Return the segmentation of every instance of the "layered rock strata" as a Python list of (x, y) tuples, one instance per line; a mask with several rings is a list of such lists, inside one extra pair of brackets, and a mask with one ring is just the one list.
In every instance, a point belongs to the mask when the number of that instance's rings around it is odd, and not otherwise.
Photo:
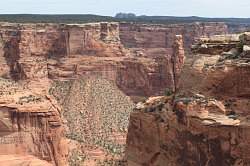
[[(45, 81), (49, 79), (56, 80), (65, 80), (76, 79), (83, 76), (90, 75), (105, 77), (116, 84), (126, 94), (130, 96), (148, 96), (161, 93), (168, 86), (171, 90), (174, 86), (173, 82), (173, 64), (172, 60), (174, 55), (173, 51), (170, 53), (164, 51), (159, 54), (151, 52), (149, 57), (138, 57), (129, 49), (125, 48), (120, 39), (121, 34), (118, 23), (98, 23), (94, 24), (63, 25), (55, 24), (1, 24), (0, 29), (1, 34), (0, 53), (1, 66), (0, 71), (1, 76), (17, 80), (32, 80), (37, 82), (42, 80)], [(166, 49), (165, 45), (161, 45), (162, 49)], [(175, 40), (174, 35), (170, 40)], [(169, 49), (173, 50), (173, 44)], [(147, 35), (155, 36), (152, 33)], [(175, 63), (182, 63), (180, 60)], [(181, 64), (176, 65), (181, 67)]]
[[(61, 109), (58, 105), (55, 99), (47, 94), (39, 94), (24, 86), (8, 80), (2, 79), (1, 78), (0, 83), (1, 88), (0, 93), (0, 158), (5, 155), (19, 156), (18, 159), (13, 158), (13, 164), (15, 160), (19, 160), (25, 163), (25, 156), (35, 156), (40, 159), (41, 160), (46, 160), (48, 165), (67, 165), (67, 146), (64, 142), (64, 132), (61, 114)], [(35, 157), (30, 157), (30, 163), (36, 162)], [(0, 163), (2, 164), (5, 162), (0, 159)], [(11, 158), (9, 163), (12, 163)]]
[[(46, 159), (46, 163), (56, 165), (67, 165), (67, 144), (64, 140), (64, 127), (72, 148), (70, 154), (70, 163), (77, 163), (85, 158), (84, 154), (96, 154), (100, 153), (104, 154), (105, 148), (115, 154), (119, 153), (124, 146), (125, 129), (127, 125), (128, 115), (133, 104), (123, 93), (132, 97), (141, 97), (162, 94), (167, 87), (171, 91), (177, 91), (179, 84), (179, 79), (184, 60), (184, 49), (188, 50), (189, 45), (194, 41), (194, 37), (206, 36), (219, 33), (227, 33), (227, 27), (223, 23), (172, 25), (144, 25), (109, 23), (79, 24), (16, 24), (0, 23), (0, 76), (15, 82), (5, 80), (2, 87), (0, 106), (1, 104), (0, 135), (4, 145), (0, 149), (1, 156), (9, 155), (16, 156), (17, 160), (24, 160), (31, 155), (35, 162)], [(60, 95), (58, 100), (63, 107), (62, 111), (55, 100), (48, 93), (52, 81), (57, 81), (64, 85), (64, 81), (70, 83), (66, 87), (68, 93)], [(116, 113), (112, 123), (106, 121), (107, 117), (101, 110), (110, 106)], [(92, 133), (91, 126), (94, 132), (101, 130), (105, 133), (98, 133), (98, 138), (106, 137), (104, 143), (98, 139), (94, 139), (96, 135)], [(92, 124), (84, 128), (77, 128), (78, 123), (85, 125)], [(90, 118), (83, 120), (84, 113), (89, 114)], [(106, 102), (106, 94), (114, 103)], [(72, 99), (63, 100), (66, 104), (60, 101), (69, 95)], [(112, 105), (121, 106), (125, 103), (129, 103), (121, 109)], [(98, 144), (97, 149), (92, 148), (92, 144)], [(91, 145), (87, 147), (85, 136)], [(247, 47), (243, 47), (244, 52), (247, 53)], [(103, 95), (96, 95), (98, 90)], [(124, 92), (116, 90), (116, 86)], [(111, 128), (103, 130), (103, 126)], [(95, 120), (96, 124), (88, 123)], [(83, 81), (82, 78), (92, 78)], [(120, 110), (126, 110), (123, 115)], [(91, 137), (84, 135), (85, 131)], [(11, 150), (6, 152), (5, 147)], [(108, 86), (107, 91), (103, 85)], [(113, 97), (118, 96), (118, 101)], [(115, 141), (110, 137), (115, 136)], [(111, 129), (111, 135), (107, 136)], [(73, 133), (74, 129), (79, 132)], [(73, 151), (74, 147), (78, 151)], [(120, 129), (124, 132), (119, 133)], [(20, 140), (24, 140), (25, 144)]]
[[(105, 102), (105, 95), (110, 93), (105, 91), (101, 100), (96, 94), (98, 89), (105, 90), (106, 87), (92, 87), (91, 84), (103, 86), (97, 83), (101, 82), (109, 87), (109, 80), (113, 86), (117, 86), (128, 95), (133, 96), (146, 96), (163, 91), (166, 86), (174, 90), (174, 69), (179, 69), (182, 65), (183, 54), (179, 53), (178, 49), (183, 52), (183, 48), (178, 46), (175, 48), (176, 54), (165, 54), (161, 56), (153, 58), (141, 57), (136, 57), (131, 54), (130, 50), (124, 48), (119, 39), (119, 24), (115, 23), (104, 23), (77, 25), (41, 24), (9, 24), (5, 23), (0, 25), (0, 63), (1, 61), (0, 75), (6, 79), (16, 81), (15, 85), (11, 89), (6, 89), (11, 93), (3, 96), (3, 114), (1, 122), (2, 129), (0, 133), (3, 135), (2, 139), (8, 139), (16, 134), (17, 138), (29, 143), (29, 144), (18, 143), (12, 142), (1, 147), (2, 155), (21, 155), (20, 160), (26, 156), (32, 155), (55, 165), (67, 165), (66, 161), (67, 153), (63, 144), (67, 144), (64, 140), (64, 133), (63, 128), (65, 128), (67, 136), (70, 141), (77, 142), (69, 145), (77, 146), (77, 156), (74, 151), (69, 152), (70, 157), (68, 162), (73, 163), (83, 154), (82, 159), (86, 159), (85, 154), (92, 153), (95, 147), (99, 148), (105, 157), (107, 151), (117, 154), (123, 154), (124, 140), (126, 132), (127, 124), (125, 119), (128, 119), (129, 109), (123, 112), (121, 117), (117, 117), (115, 122), (107, 122), (107, 114), (103, 115), (99, 110), (84, 121), (82, 118), (84, 113), (93, 112), (96, 105), (101, 105), (98, 107), (106, 108), (108, 103), (101, 104), (103, 99)], [(73, 86), (69, 82), (70, 87), (69, 94), (79, 87), (75, 87), (83, 77), (85, 78), (92, 77), (99, 79), (90, 83), (87, 81), (88, 86), (84, 88), (87, 92), (83, 91), (84, 94), (78, 94), (84, 99), (78, 98), (74, 100), (68, 99), (67, 103), (73, 105), (79, 102), (88, 102), (89, 106), (77, 108), (63, 105), (63, 111), (48, 93), (52, 81), (74, 81)], [(96, 129), (91, 130), (86, 126), (86, 130), (76, 130), (77, 123), (82, 120), (84, 126), (89, 124), (89, 120), (98, 122), (91, 127)], [(120, 95), (121, 101), (127, 101), (128, 107), (132, 107), (133, 104), (127, 97)], [(93, 138), (97, 136), (101, 138), (105, 137), (106, 142)], [(121, 105), (118, 100), (114, 100), (114, 105)], [(93, 98), (100, 99), (95, 103), (91, 102)], [(114, 111), (118, 113), (120, 110), (114, 106)], [(2, 147), (10, 149), (7, 153)], [(86, 144), (86, 139), (93, 141)], [(71, 111), (75, 116), (72, 120)], [(63, 124), (63, 119), (62, 114), (66, 120)], [(110, 127), (104, 130), (103, 126)], [(9, 147), (16, 145), (15, 149)], [(11, 83), (6, 87), (12, 87)], [(122, 121), (124, 125), (117, 123)], [(99, 129), (102, 133), (96, 133)], [(110, 129), (111, 135), (107, 135)], [(76, 133), (68, 132), (70, 131), (77, 131)], [(178, 45), (182, 45), (181, 40)], [(107, 90), (112, 92), (112, 89)]]
[[(1, 23), (0, 28), (0, 63), (2, 64), (0, 68), (0, 75), (9, 78), (16, 80), (46, 80), (47, 78), (54, 79), (74, 79), (86, 75), (97, 75), (104, 76), (108, 79), (115, 82), (127, 95), (134, 96), (148, 96), (160, 94), (167, 88), (174, 88), (173, 81), (172, 61), (174, 53), (173, 48), (176, 35), (183, 35), (184, 48), (187, 54), (191, 45), (196, 39), (202, 36), (210, 36), (216, 34), (228, 34), (228, 28), (226, 24), (222, 23), (201, 23), (168, 25), (148, 25), (128, 23), (102, 23), (80, 24), (17, 24)], [(132, 68), (134, 72), (130, 72)]]
[(149, 165), (156, 166), (174, 166), (185, 165), (189, 166), (200, 165), (209, 165), (213, 166), (218, 165), (224, 166), (233, 165), (242, 165), (246, 166), (250, 164), (250, 159), (248, 155), (250, 143), (249, 141), (250, 137), (249, 132), (250, 129), (249, 120), (246, 118), (228, 114), (223, 104), (211, 98), (207, 99), (200, 96), (195, 96), (187, 98), (178, 96), (174, 100), (170, 97), (162, 97), (150, 98), (146, 103), (137, 105), (137, 109), (131, 114), (129, 130), (127, 140), (127, 148), (126, 153), (129, 166), (135, 166)]
[[(224, 34), (228, 32), (227, 25), (222, 23), (203, 23), (170, 25), (144, 25), (128, 23), (119, 23), (73, 24), (62, 25), (56, 24), (9, 24), (5, 23), (0, 26), (1, 35), (0, 54), (2, 55), (0, 59), (2, 64), (0, 71), (2, 76), (11, 77), (16, 80), (25, 79), (40, 79), (48, 77), (52, 79), (61, 79), (59, 78), (73, 79), (80, 75), (81, 76), (87, 73), (94, 74), (106, 75), (116, 82), (118, 87), (121, 87), (124, 92), (129, 95), (142, 96), (149, 96), (161, 92), (164, 88), (172, 85), (163, 86), (168, 82), (173, 82), (169, 75), (164, 76), (162, 68), (170, 68), (171, 58), (173, 54), (173, 46), (176, 35), (183, 35), (184, 47), (187, 51), (198, 36), (210, 36), (214, 34)], [(132, 67), (141, 71), (135, 72), (145, 76), (140, 79), (144, 82), (142, 87), (137, 85), (137, 80), (128, 72), (123, 71)], [(112, 57), (121, 61), (121, 64), (115, 64), (117, 60), (110, 65), (106, 65), (100, 64), (98, 57), (102, 57), (101, 61), (112, 61)], [(94, 67), (85, 63), (90, 59), (96, 62)], [(161, 84), (160, 86), (150, 81), (151, 77)], [(134, 59), (139, 61), (144, 63), (138, 68), (138, 63), (134, 63)], [(121, 78), (127, 75), (130, 83)], [(166, 67), (161, 67), (163, 61), (167, 63)], [(148, 62), (156, 62), (154, 67)], [(103, 60), (105, 56), (109, 60)], [(146, 82), (151, 82), (147, 85), (146, 86)]]
[(153, 25), (130, 23), (120, 23), (120, 35), (121, 41), (124, 45), (132, 50), (132, 52), (139, 56), (153, 57), (158, 56), (164, 54), (172, 54), (172, 46), (174, 43), (174, 39), (176, 35), (183, 35), (184, 47), (188, 53), (196, 38), (200, 38), (202, 36), (206, 36), (226, 34), (228, 33), (228, 26), (224, 23), (203, 23), (181, 24), (159, 25)]
[[(126, 156), (129, 165), (133, 166), (148, 165), (158, 165), (156, 166), (175, 165), (218, 165), (249, 166), (250, 160), (248, 156), (250, 143), (249, 138), (250, 127), (249, 122), (250, 109), (249, 90), (249, 63), (248, 52), (244, 48), (248, 43), (249, 34), (245, 33), (240, 35), (222, 36), (216, 36), (205, 39), (201, 39), (202, 43), (198, 42), (195, 46), (196, 50), (192, 58), (187, 59), (180, 78), (180, 86), (175, 93), (167, 97), (157, 97), (148, 99), (145, 103), (139, 103), (135, 111), (131, 114), (127, 140)], [(206, 44), (206, 47), (201, 46)]]
[[(224, 43), (223, 42), (223, 36), (220, 36), (222, 42), (215, 44), (213, 46), (213, 52), (209, 51), (211, 50), (210, 43), (216, 43), (217, 39), (215, 40), (212, 38), (203, 44), (208, 46), (207, 49), (203, 48), (199, 51), (195, 53), (197, 53), (191, 61), (188, 68), (183, 69), (184, 74), (182, 75), (183, 79), (183, 89), (190, 89), (186, 87), (192, 84), (193, 88), (191, 88), (197, 92), (202, 92), (208, 95), (212, 95), (225, 97), (226, 96), (247, 98), (249, 93), (249, 64), (249, 53), (246, 49), (248, 46), (248, 32), (243, 34), (234, 36), (235, 37), (233, 40), (235, 47), (224, 50), (227, 52), (222, 52), (221, 43), (225, 44), (225, 46), (228, 42), (231, 48), (231, 40), (228, 40), (228, 36), (225, 37)], [(194, 46), (198, 48), (202, 47), (199, 42), (198, 44)], [(214, 52), (219, 52), (222, 54), (213, 55)], [(184, 79), (191, 76), (190, 80)], [(200, 84), (195, 83), (194, 81), (199, 81)], [(216, 46), (219, 45), (219, 47)]]

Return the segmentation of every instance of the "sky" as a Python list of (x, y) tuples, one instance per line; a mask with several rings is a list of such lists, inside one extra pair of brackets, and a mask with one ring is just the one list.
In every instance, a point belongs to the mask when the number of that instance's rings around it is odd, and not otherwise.
[(191, 16), (214, 17), (239, 17), (250, 18), (250, 0), (0, 0), (0, 14), (96, 14), (100, 15), (113, 16), (119, 12), (130, 12), (134, 13), (138, 15), (152, 15), (179, 16)]

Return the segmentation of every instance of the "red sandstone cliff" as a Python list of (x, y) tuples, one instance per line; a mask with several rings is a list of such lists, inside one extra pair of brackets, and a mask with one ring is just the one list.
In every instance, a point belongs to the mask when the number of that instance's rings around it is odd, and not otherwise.
[[(0, 151), (2, 156), (10, 154), (14, 156), (19, 155), (18, 160), (24, 160), (25, 156), (32, 155), (55, 165), (66, 165), (66, 158), (68, 154), (64, 151), (67, 147), (64, 142), (64, 130), (65, 124), (63, 124), (60, 109), (54, 101), (53, 97), (48, 97), (48, 91), (52, 81), (57, 80), (68, 81), (74, 79), (79, 79), (85, 76), (94, 76), (114, 82), (122, 90), (128, 95), (143, 96), (147, 96), (164, 90), (166, 86), (174, 89), (173, 74), (174, 63), (182, 63), (182, 61), (172, 61), (172, 56), (178, 56), (178, 54), (170, 55), (165, 54), (156, 58), (136, 57), (130, 53), (130, 50), (124, 48), (119, 39), (119, 25), (116, 23), (99, 23), (97, 24), (71, 25), (41, 24), (1, 24), (0, 29), (0, 58), (1, 66), (0, 71), (1, 77), (11, 80), (18, 81), (17, 85), (10, 83), (3, 89), (2, 96), (2, 109), (4, 113), (1, 120), (1, 139), (9, 140), (12, 136), (25, 142), (10, 142), (1, 147)], [(4, 148), (11, 149), (5, 152)], [(4, 93), (10, 91), (8, 95)], [(28, 145), (23, 143), (28, 141)]]
[[(125, 49), (120, 40), (121, 32), (117, 23), (98, 23), (96, 24), (70, 25), (42, 24), (25, 24), (21, 25), (15, 24), (2, 24), (0, 28), (1, 33), (0, 58), (2, 66), (0, 72), (1, 76), (18, 80), (32, 80), (61, 79), (75, 79), (87, 75), (98, 75), (114, 82), (127, 94), (131, 96), (148, 96), (162, 92), (167, 87), (173, 88), (172, 54), (165, 51), (159, 53), (149, 52), (151, 56), (147, 57), (139, 57), (133, 53), (129, 49)], [(147, 40), (147, 38), (142, 36), (143, 40)], [(164, 49), (166, 49), (164, 45), (160, 46)], [(175, 40), (173, 38), (168, 40)], [(147, 34), (153, 36), (153, 34)]]
[(234, 166), (238, 165), (247, 166), (250, 164), (250, 159), (248, 156), (250, 144), (249, 105), (249, 86), (249, 56), (248, 47), (250, 39), (248, 32), (240, 35), (214, 36), (206, 39), (202, 38), (195, 46), (196, 55), (186, 61), (185, 66), (182, 71), (179, 90), (171, 96), (151, 98), (144, 103), (139, 103), (135, 111), (131, 113), (127, 140), (126, 157), (128, 164), (132, 166), (149, 165), (155, 166), (203, 165), (215, 166), (219, 165), (226, 166), (230, 165)]
[[(40, 164), (45, 165), (67, 165), (67, 146), (64, 137), (64, 129), (61, 114), (61, 109), (58, 105), (55, 99), (47, 94), (42, 94), (18, 83), (9, 80), (1, 79), (0, 82), (0, 133), (0, 164), (12, 165), (27, 164), (36, 165)], [(9, 161), (5, 161), (4, 156), (9, 156)]]
[(204, 165), (215, 166), (219, 165), (223, 166), (234, 165), (234, 166), (239, 165), (246, 166), (250, 164), (250, 159), (248, 155), (250, 143), (249, 127), (249, 121), (243, 117), (231, 116), (226, 114), (227, 110), (224, 108), (223, 104), (211, 98), (209, 99), (198, 96), (194, 96), (190, 98), (182, 97), (175, 97), (174, 103), (171, 97), (165, 97), (151, 98), (144, 104), (138, 105), (136, 110), (131, 114), (127, 142), (126, 156), (129, 166), (140, 166), (144, 165), (157, 166), (177, 166), (182, 165), (193, 166)]
[[(203, 36), (210, 36), (216, 34), (224, 34), (228, 33), (227, 25), (222, 23), (201, 23), (168, 25), (150, 25), (127, 23), (119, 23), (71, 24), (67, 25), (61, 24), (11, 24), (3, 23), (0, 27), (0, 63), (2, 64), (0, 68), (0, 75), (9, 78), (16, 80), (39, 80), (48, 78), (53, 79), (74, 79), (86, 75), (100, 75), (116, 83), (127, 95), (134, 96), (149, 96), (159, 94), (167, 87), (173, 88), (173, 74), (171, 64), (175, 35), (183, 35), (184, 47), (187, 53), (196, 38)], [(134, 72), (131, 72), (132, 67)]]
[[(208, 36), (214, 34), (223, 33), (227, 33), (227, 28), (225, 24), (220, 23), (198, 24), (168, 25), (145, 25), (109, 23), (81, 24), (71, 24), (67, 25), (59, 24), (14, 24), (2, 23), (0, 27), (0, 76), (18, 82), (17, 85), (1, 83), (7, 87), (2, 88), (0, 105), (4, 113), (0, 118), (0, 138), (9, 141), (9, 137), (5, 138), (5, 134), (18, 139), (22, 139), (29, 144), (12, 142), (0, 147), (1, 157), (7, 154), (18, 155), (18, 160), (24, 160), (25, 156), (35, 156), (33, 161), (47, 160), (46, 164), (62, 165), (66, 165), (67, 149), (64, 140), (64, 128), (67, 128), (62, 119), (61, 115), (60, 108), (53, 98), (48, 96), (48, 91), (52, 81), (64, 81), (77, 80), (87, 76), (102, 78), (95, 81), (89, 81), (99, 85), (102, 79), (111, 81), (117, 86), (126, 94), (130, 96), (148, 96), (162, 94), (166, 88), (173, 90), (180, 85), (178, 82), (184, 61), (184, 49), (189, 50), (188, 48), (194, 40), (202, 35)], [(81, 109), (70, 107), (69, 112), (74, 110), (79, 117), (74, 117), (77, 120), (81, 119), (82, 111)], [(94, 87), (93, 88), (89, 85), (87, 89), (96, 94), (96, 88), (104, 90), (106, 88)], [(105, 107), (98, 106), (105, 109), (110, 104), (120, 104), (116, 99), (113, 103), (105, 102)], [(72, 101), (71, 106), (82, 101), (75, 99), (78, 101)], [(100, 97), (105, 98), (105, 96), (99, 96), (91, 94), (90, 96), (96, 98)], [(86, 94), (81, 94), (79, 89), (78, 95), (84, 98)], [(7, 147), (11, 150), (6, 152), (2, 147)], [(92, 109), (84, 106), (82, 108), (89, 111)], [(100, 103), (92, 103), (93, 107)], [(97, 116), (89, 120), (97, 120)], [(19, 136), (24, 132), (26, 136)], [(183, 35), (183, 39), (179, 36), (175, 35)], [(127, 114), (122, 116), (127, 118)], [(247, 46), (245, 52), (247, 53)], [(242, 92), (246, 90), (241, 89)]]
[(184, 46), (187, 51), (190, 50), (191, 46), (196, 38), (203, 36), (207, 36), (223, 34), (228, 34), (228, 28), (226, 24), (222, 23), (202, 23), (182, 24), (160, 25), (134, 24), (136, 23), (120, 23), (120, 34), (121, 42), (127, 47), (133, 50), (136, 54), (152, 57), (162, 55), (162, 53), (167, 53), (171, 54), (172, 46), (174, 43), (174, 39), (176, 35), (183, 35)]

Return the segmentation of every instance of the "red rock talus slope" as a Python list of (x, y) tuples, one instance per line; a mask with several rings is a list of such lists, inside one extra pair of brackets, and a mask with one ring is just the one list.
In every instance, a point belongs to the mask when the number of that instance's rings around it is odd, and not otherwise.
[[(66, 133), (67, 138), (71, 140), (71, 144), (77, 144), (74, 146), (70, 145), (72, 150), (69, 159), (71, 165), (77, 165), (81, 163), (87, 165), (90, 163), (102, 163), (103, 164), (108, 161), (111, 162), (117, 162), (123, 158), (125, 143), (129, 114), (134, 109), (134, 104), (130, 98), (126, 96), (111, 82), (99, 77), (91, 77), (84, 77), (80, 80), (64, 81), (57, 81), (52, 87), (50, 91), (60, 102), (63, 107), (63, 114), (68, 126)], [(78, 157), (80, 161), (75, 160), (77, 157), (75, 153), (82, 154)]]
[[(250, 92), (249, 75), (249, 62), (250, 62), (248, 49), (249, 41), (249, 33), (238, 36), (216, 36), (206, 40), (202, 39), (195, 47), (198, 55), (194, 55), (192, 60), (187, 60), (182, 72), (180, 79), (180, 86), (177, 92), (172, 96), (151, 98), (145, 103), (139, 103), (136, 110), (131, 115), (128, 133), (126, 154), (129, 165), (133, 166), (148, 165), (152, 165), (163, 166), (167, 165), (171, 166), (186, 165), (207, 165), (211, 166), (224, 165), (226, 166), (231, 165), (235, 166), (237, 165), (248, 166), (250, 163), (250, 159), (248, 155), (250, 147), (250, 134), (249, 115), (250, 103), (249, 96)], [(216, 55), (213, 54), (220, 53)]]

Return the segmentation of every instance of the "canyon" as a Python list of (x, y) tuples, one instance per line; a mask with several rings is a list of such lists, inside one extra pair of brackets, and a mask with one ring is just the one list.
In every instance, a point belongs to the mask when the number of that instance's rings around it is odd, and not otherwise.
[[(0, 23), (0, 30), (0, 122), (0, 163), (12, 165), (56, 165), (60, 166), (69, 165), (120, 165), (128, 162), (128, 165), (141, 165), (149, 163), (161, 165), (167, 161), (173, 165), (179, 162), (177, 157), (183, 147), (174, 147), (190, 139), (190, 147), (196, 143), (191, 140), (197, 137), (201, 147), (195, 147), (194, 151), (202, 147), (202, 140), (207, 136), (192, 136), (193, 128), (185, 127), (187, 122), (194, 123), (195, 131), (204, 134), (209, 130), (217, 136), (211, 144), (217, 149), (219, 140), (227, 140), (221, 131), (225, 128), (229, 128), (226, 134), (241, 138), (242, 145), (247, 149), (248, 145), (247, 140), (248, 136), (247, 120), (233, 120), (221, 112), (225, 111), (222, 104), (219, 100), (228, 104), (230, 112), (237, 112), (237, 116), (247, 115), (249, 91), (249, 74), (248, 57), (249, 34), (234, 36), (228, 34), (234, 32), (241, 32), (245, 30), (242, 26), (232, 28), (224, 23), (201, 23), (158, 25), (153, 25), (130, 23), (104, 22), (100, 23), (76, 24), (34, 24)], [(186, 95), (186, 90), (192, 91), (216, 98), (216, 100), (194, 97), (186, 105), (169, 97), (156, 98), (151, 101), (146, 100), (149, 96), (157, 96), (180, 91)], [(238, 144), (235, 143), (236, 153), (229, 162), (241, 163), (248, 162), (248, 158), (244, 157), (246, 151), (239, 152)], [(194, 115), (207, 120), (207, 116), (213, 119), (205, 123), (220, 124), (216, 128), (203, 126), (203, 122), (190, 120)], [(242, 58), (234, 58), (230, 57), (239, 46), (242, 53)], [(175, 151), (172, 153), (165, 149), (171, 159), (162, 157), (161, 151), (168, 147)], [(200, 104), (206, 101), (215, 113), (210, 115), (210, 110), (205, 106)], [(175, 137), (179, 130), (185, 131), (189, 136), (183, 134), (179, 139)], [(185, 116), (182, 111), (187, 111), (192, 107), (196, 108)], [(201, 156), (200, 162), (208, 161), (207, 156)], [(164, 131), (166, 126), (171, 129), (172, 135)], [(244, 128), (241, 133), (236, 132), (241, 121), (240, 127)], [(224, 148), (232, 148), (230, 143), (225, 142)], [(140, 109), (134, 103), (146, 101), (146, 105), (139, 103)], [(138, 161), (141, 154), (145, 155), (145, 160)], [(202, 152), (210, 157), (217, 154), (211, 153)], [(215, 35), (224, 35), (215, 39), (211, 39)], [(170, 141), (158, 144), (166, 138)], [(183, 161), (191, 164), (195, 162), (191, 160)], [(223, 158), (229, 156), (227, 149)], [(207, 113), (195, 113), (203, 110)], [(181, 142), (170, 142), (174, 139)], [(126, 160), (122, 160), (124, 152)], [(159, 99), (160, 105), (155, 106)], [(6, 161), (6, 155), (11, 159)], [(233, 158), (240, 158), (237, 162)], [(152, 111), (145, 112), (146, 108)], [(195, 42), (199, 44), (192, 47)], [(177, 109), (179, 114), (173, 112)], [(190, 152), (186, 150), (183, 155)], [(220, 113), (217, 118), (218, 109)], [(164, 134), (164, 139), (160, 135)], [(218, 163), (217, 159), (213, 163)], [(244, 46), (239, 45), (243, 42)]]

